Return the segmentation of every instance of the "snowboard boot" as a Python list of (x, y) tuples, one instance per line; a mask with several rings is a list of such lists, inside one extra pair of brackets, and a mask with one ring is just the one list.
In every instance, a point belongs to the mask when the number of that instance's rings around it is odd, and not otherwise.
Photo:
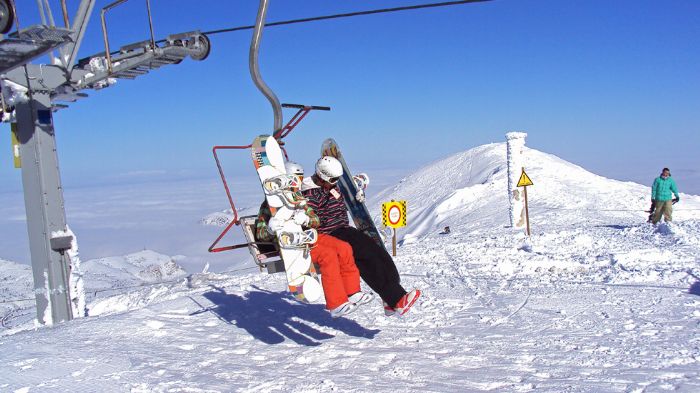
[(358, 306), (366, 304), (370, 302), (374, 299), (374, 295), (372, 293), (360, 291), (348, 297), (349, 302), (350, 302)]
[(417, 289), (413, 289), (413, 290), (403, 296), (397, 303), (394, 308), (396, 312), (400, 315), (405, 315), (410, 309), (416, 301), (421, 295), (421, 291)]
[(279, 193), (284, 190), (289, 190), (298, 189), (300, 186), (300, 184), (297, 176), (292, 176), (284, 174), (267, 179), (263, 183), (263, 187), (267, 195), (271, 195)]
[(303, 248), (309, 245), (315, 244), (318, 238), (318, 234), (316, 230), (312, 228), (301, 232), (281, 232), (278, 234), (278, 238), (281, 248)]
[(386, 317), (392, 316), (396, 314), (396, 310), (385, 302), (383, 302), (384, 313)]
[(347, 302), (331, 310), (330, 311), (331, 317), (336, 318), (340, 318), (338, 317), (344, 316), (356, 310), (358, 306), (350, 302)]
[(301, 188), (301, 184), (297, 176), (283, 175), (279, 175), (268, 179), (263, 182), (263, 187), (266, 195), (275, 195), (279, 197), (286, 206), (292, 209), (305, 206), (306, 202), (305, 198), (297, 191)]

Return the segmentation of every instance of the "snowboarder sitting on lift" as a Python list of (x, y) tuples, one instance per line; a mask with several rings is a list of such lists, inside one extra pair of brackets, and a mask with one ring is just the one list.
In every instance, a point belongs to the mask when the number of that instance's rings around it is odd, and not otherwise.
[[(335, 157), (325, 156), (317, 161), (314, 175), (303, 180), (302, 187), (302, 192), (309, 206), (317, 213), (321, 224), (316, 228), (319, 234), (327, 234), (350, 244), (361, 278), (383, 299), (385, 314), (388, 316), (396, 314), (403, 315), (408, 311), (422, 293), (417, 289), (408, 292), (401, 286), (399, 274), (393, 260), (386, 250), (363, 232), (349, 225), (348, 212), (342, 195), (337, 185), (338, 180), (343, 174), (343, 166)], [(362, 203), (364, 199), (364, 194), (361, 189), (357, 200)]]
[[(322, 285), (326, 301), (326, 307), (330, 312), (332, 317), (339, 317), (351, 313), (360, 305), (368, 303), (373, 299), (372, 293), (364, 293), (360, 291), (360, 276), (353, 257), (352, 249), (349, 244), (325, 234), (319, 233), (318, 239), (311, 249), (311, 259), (320, 266), (322, 275)], [(256, 240), (261, 241), (273, 241), (277, 232), (281, 230), (284, 224), (283, 220), (276, 220), (271, 214), (268, 203), (264, 201), (261, 206), (256, 221)], [(311, 207), (307, 204), (304, 210), (297, 211), (294, 216), (294, 222), (306, 228), (318, 228), (320, 220)], [(285, 167), (288, 176), (299, 176), (299, 184), (303, 176), (303, 166), (293, 162), (286, 162)]]
[[(672, 222), (672, 205), (679, 201), (680, 198), (675, 181), (674, 181), (668, 168), (663, 168), (661, 175), (655, 179), (652, 188), (652, 207), (650, 210), (652, 223), (656, 224), (661, 220), (661, 216), (663, 216), (666, 222)], [(671, 199), (674, 194), (675, 198)]]

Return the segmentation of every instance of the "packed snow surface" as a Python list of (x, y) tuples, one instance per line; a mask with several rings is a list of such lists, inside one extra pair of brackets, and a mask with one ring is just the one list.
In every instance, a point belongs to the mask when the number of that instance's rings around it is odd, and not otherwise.
[[(378, 302), (367, 304), (345, 318), (332, 319), (322, 304), (300, 304), (286, 294), (284, 276), (261, 274), (253, 268), (233, 273), (181, 276), (173, 258), (152, 254), (113, 260), (84, 262), (86, 288), (93, 281), (106, 288), (110, 277), (119, 277), (120, 287), (141, 282), (141, 287), (100, 292), (88, 300), (88, 316), (50, 328), (36, 328), (29, 322), (12, 324), (0, 334), (0, 391), (23, 392), (98, 390), (144, 392), (332, 392), (483, 392), (613, 392), (700, 391), (700, 197), (682, 194), (671, 224), (647, 225), (649, 187), (602, 178), (551, 155), (527, 149), (528, 174), (536, 184), (529, 189), (532, 237), (509, 228), (504, 143), (478, 147), (427, 166), (376, 196), (370, 210), (375, 211), (380, 200), (408, 199), (409, 227), (398, 231), (405, 236), (395, 259), (405, 288), (420, 287), (425, 294), (404, 318), (385, 317)], [(23, 296), (27, 286), (14, 278), (23, 274), (15, 264), (0, 262), (16, 273), (0, 276), (11, 287), (1, 296)], [(161, 273), (141, 273), (153, 260)], [(451, 233), (439, 234), (449, 224)], [(156, 285), (158, 277), (169, 280)]]

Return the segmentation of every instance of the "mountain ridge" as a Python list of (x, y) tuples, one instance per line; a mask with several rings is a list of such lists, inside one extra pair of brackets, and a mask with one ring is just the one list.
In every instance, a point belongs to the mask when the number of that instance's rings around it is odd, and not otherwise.
[[(446, 226), (463, 225), (471, 220), (471, 227), (476, 228), (494, 224), (494, 220), (486, 220), (478, 214), (485, 211), (485, 215), (499, 217), (496, 221), (500, 226), (509, 226), (507, 180), (506, 142), (478, 146), (449, 156), (428, 164), (371, 197), (369, 203), (375, 222), (381, 224), (381, 203), (391, 200), (408, 200), (407, 227), (400, 230), (400, 239), (409, 242), (432, 233), (438, 232)], [(548, 220), (562, 220), (555, 214), (549, 214), (558, 210), (580, 210), (583, 216), (593, 218), (597, 215), (611, 218), (623, 216), (633, 216), (644, 223), (650, 201), (650, 187), (631, 182), (605, 178), (554, 155), (525, 147), (524, 154), (525, 169), (534, 184), (528, 188), (530, 211), (546, 216)], [(677, 205), (674, 216), (682, 219), (690, 216), (689, 209), (700, 209), (700, 197), (681, 193), (682, 205)]]

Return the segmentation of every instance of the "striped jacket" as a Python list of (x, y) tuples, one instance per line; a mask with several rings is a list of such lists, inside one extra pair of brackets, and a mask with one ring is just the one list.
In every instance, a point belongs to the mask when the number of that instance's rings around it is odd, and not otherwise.
[[(261, 205), (255, 223), (255, 237), (257, 241), (266, 242), (272, 242), (275, 238), (268, 230), (268, 222), (272, 215), (267, 200), (265, 200)], [(310, 228), (318, 228), (320, 223), (319, 217), (308, 204), (305, 207), (305, 211), (310, 219), (308, 226)]]
[(337, 186), (327, 190), (315, 184), (312, 179), (307, 177), (302, 184), (302, 193), (307, 200), (308, 205), (316, 212), (320, 221), (320, 225), (317, 229), (319, 233), (324, 233), (328, 234), (339, 228), (349, 226), (348, 212), (342, 194)]

